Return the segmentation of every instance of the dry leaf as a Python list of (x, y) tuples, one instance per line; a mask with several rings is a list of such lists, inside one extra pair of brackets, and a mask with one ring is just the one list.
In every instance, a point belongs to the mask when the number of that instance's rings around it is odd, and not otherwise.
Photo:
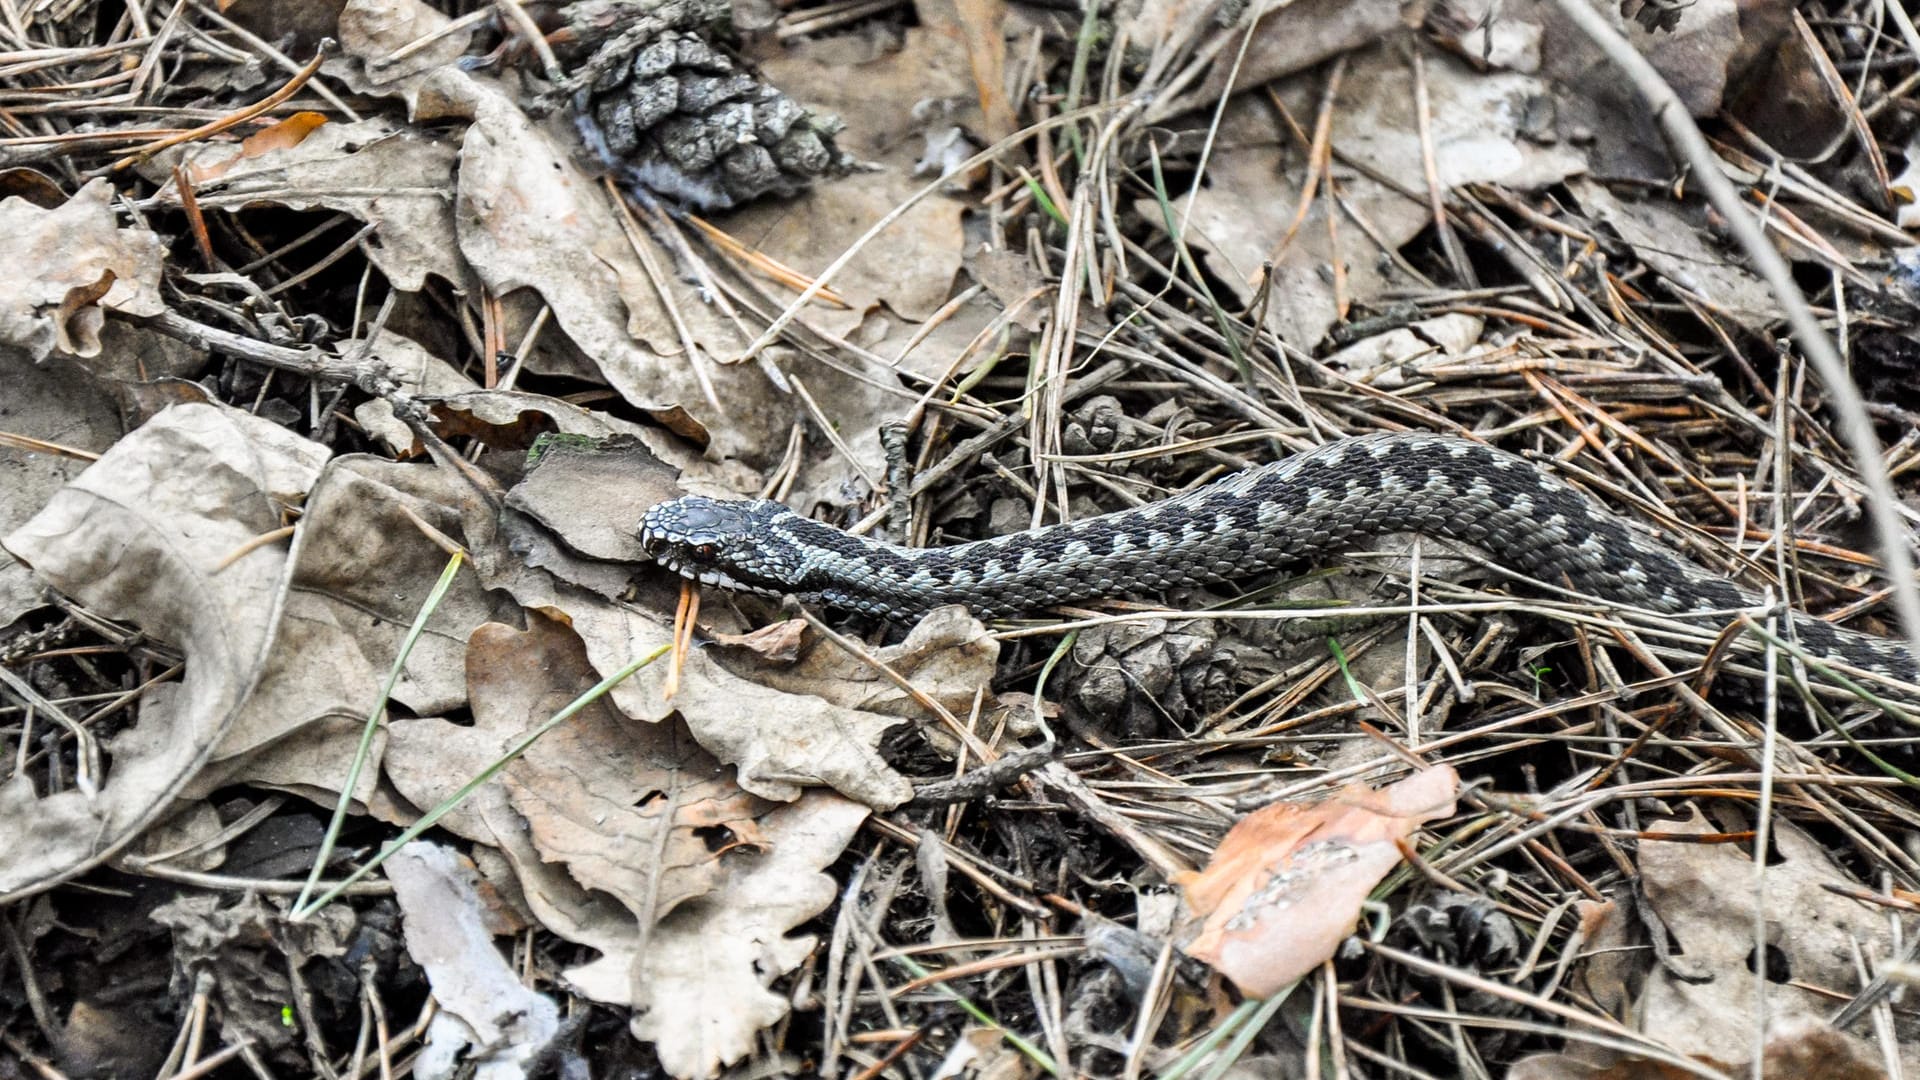
[[(707, 893), (720, 873), (719, 853), (735, 843), (759, 844), (760, 831), (754, 820), (773, 806), (742, 791), (725, 768), (696, 744), (679, 723), (634, 724), (603, 700), (545, 738), (504, 774), (513, 807), (525, 816), (535, 844), (548, 862), (565, 862), (576, 881), (621, 899), (645, 926), (662, 918), (686, 899)], [(553, 713), (596, 681), (576, 634), (557, 623), (531, 615), (529, 630), (523, 633), (494, 623), (480, 628), (471, 639), (467, 663), (476, 728), (495, 737), (514, 736)]]
[(625, 577), (631, 578), (631, 565), (650, 561), (637, 539), (636, 524), (641, 509), (680, 494), (676, 469), (659, 458), (641, 439), (623, 432), (596, 439), (589, 436), (553, 440), (544, 447), (531, 471), (508, 492), (507, 505), (539, 522), (572, 551), (591, 558), (628, 564)]
[(383, 870), (393, 885), (409, 956), (424, 970), (440, 1010), (428, 1030), (426, 1046), (414, 1063), (413, 1073), (427, 1080), (467, 1074), (481, 1080), (514, 1080), (525, 1075), (530, 1062), (559, 1029), (559, 1011), (554, 1001), (527, 988), (496, 947), (474, 868), (449, 848), (416, 840), (391, 854)]
[[(1721, 831), (1695, 809), (1689, 818), (1657, 825), (1639, 847), (1639, 866), (1648, 904), (1674, 942), (1673, 968), (1655, 962), (1649, 952), (1633, 950), (1616, 960), (1635, 959), (1640, 972), (1624, 984), (1641, 987), (1638, 997), (1626, 1004), (1646, 1037), (1677, 1052), (1734, 1062), (1751, 1058), (1752, 1010), (1763, 992), (1768, 1016), (1776, 1024), (1799, 1016), (1816, 1023), (1831, 1012), (1831, 994), (1852, 995), (1861, 987), (1855, 954), (1882, 959), (1896, 955), (1889, 913), (1827, 890), (1828, 885), (1856, 888), (1860, 884), (1835, 864), (1823, 846), (1786, 820), (1774, 822), (1774, 860), (1766, 867), (1765, 916), (1767, 961), (1761, 975), (1752, 966), (1756, 917), (1755, 869), (1750, 853), (1739, 845), (1659, 841), (1662, 832), (1682, 838)], [(1910, 1050), (1920, 1044), (1920, 1025), (1896, 1009), (1895, 1022), (1907, 1072), (1920, 1068), (1920, 1057)], [(1634, 920), (1621, 919), (1615, 937), (1595, 939), (1594, 952), (1618, 944), (1639, 944)], [(1711, 978), (1693, 983), (1677, 976), (1674, 969)], [(1903, 919), (1909, 937), (1916, 923), (1910, 916)]]
[[(1249, 31), (1242, 22), (1233, 35), (1233, 47), (1216, 53), (1203, 83), (1191, 92), (1148, 113), (1154, 119), (1173, 115), (1173, 107), (1209, 107), (1228, 91), (1228, 78), (1233, 77), (1232, 92), (1244, 91), (1311, 69), (1339, 54), (1350, 52), (1390, 34), (1404, 32), (1409, 8), (1395, 0), (1260, 0), (1237, 9), (1241, 19), (1258, 19)], [(1136, 43), (1157, 43), (1157, 38), (1134, 36)], [(1243, 57), (1240, 53), (1240, 37), (1249, 34)]]
[[(658, 1044), (661, 1058), (677, 1076), (700, 1076), (746, 1052), (756, 1031), (785, 1015), (787, 1000), (765, 988), (811, 952), (812, 938), (789, 938), (786, 932), (830, 903), (834, 883), (818, 871), (837, 857), (867, 812), (863, 807), (824, 793), (811, 793), (792, 805), (771, 806), (740, 791), (724, 769), (696, 746), (679, 723), (634, 724), (602, 699), (550, 733), (440, 824), (462, 836), (500, 846), (542, 926), (602, 953), (598, 961), (568, 974), (576, 989), (601, 1001), (638, 1007), (635, 1033)], [(529, 631), (491, 624), (475, 631), (468, 657), (474, 724), (409, 719), (395, 723), (384, 764), (394, 785), (422, 807), (449, 796), (528, 728), (539, 723), (596, 679), (574, 634), (557, 621), (532, 616)]]
[[(218, 168), (214, 176), (195, 187), (195, 199), (206, 210), (268, 203), (301, 210), (325, 207), (379, 227), (364, 240), (368, 255), (399, 291), (421, 291), (431, 274), (457, 287), (469, 287), (472, 276), (461, 258), (455, 238), (451, 192), (455, 182), (455, 152), (445, 139), (424, 137), (419, 132), (389, 120), (372, 119), (352, 123), (329, 123), (312, 130), (294, 145), (265, 148), (255, 154), (237, 146), (190, 147), (157, 156), (147, 169), (152, 178), (166, 176), (174, 162), (191, 159), (199, 167)], [(156, 198), (164, 205), (178, 205), (180, 193), (169, 184)], [(352, 233), (343, 228), (342, 241)]]
[[(1328, 267), (1336, 258), (1345, 267), (1348, 302), (1366, 304), (1410, 283), (1382, 258), (1383, 250), (1339, 210), (1337, 250), (1328, 236), (1326, 190), (1322, 185), (1305, 220), (1283, 250), (1280, 246), (1292, 223), (1306, 167), (1269, 105), (1248, 94), (1229, 103), (1203, 189), (1174, 201), (1174, 222), (1188, 222), (1188, 237), (1243, 305), (1254, 302), (1264, 262), (1276, 260), (1267, 300), (1267, 324), (1287, 342), (1302, 348), (1314, 348), (1339, 318)], [(1431, 99), (1433, 158), (1442, 186), (1492, 181), (1523, 189), (1550, 184), (1586, 168), (1582, 153), (1564, 142), (1544, 147), (1527, 136), (1527, 110), (1515, 106), (1548, 93), (1540, 79), (1511, 73), (1475, 74), (1453, 59), (1435, 54), (1425, 62)], [(1385, 177), (1410, 178), (1423, 175), (1423, 152), (1407, 87), (1409, 62), (1398, 50), (1382, 49), (1352, 55), (1335, 108), (1334, 148)], [(1396, 250), (1430, 226), (1430, 207), (1374, 180), (1342, 171), (1336, 174), (1340, 198), (1366, 219), (1387, 246)], [(1325, 78), (1300, 76), (1283, 83), (1281, 95), (1300, 124), (1312, 124)], [(1158, 206), (1143, 200), (1138, 207), (1156, 225), (1163, 220)]]
[[(674, 270), (678, 258), (639, 226), (631, 235), (602, 183), (578, 166), (570, 128), (562, 141), (548, 128), (534, 125), (504, 89), (448, 67), (427, 78), (421, 101), (423, 116), (471, 119), (460, 148), (456, 200), (459, 251), (496, 296), (531, 287), (594, 372), (634, 405), (677, 433), (708, 448), (714, 457), (770, 466), (784, 450), (797, 403), (755, 365), (721, 363), (748, 344), (743, 335)], [(898, 401), (859, 379), (823, 369), (807, 373), (807, 384), (818, 398), (842, 404), (836, 415), (870, 473), (882, 462), (876, 434), (882, 405)], [(813, 454), (825, 467), (805, 468), (795, 497), (803, 501), (815, 492), (841, 494), (859, 474), (826, 448)], [(667, 307), (669, 301), (684, 322), (698, 355), (688, 356)], [(529, 370), (544, 371), (549, 358), (544, 351), (528, 359)], [(634, 244), (642, 244), (660, 278), (651, 278)], [(711, 383), (715, 400), (708, 400), (701, 376)], [(785, 208), (812, 205), (811, 197)], [(958, 251), (957, 208), (953, 250)]]
[(221, 177), (239, 162), (278, 150), (289, 149), (300, 144), (315, 130), (329, 121), (323, 113), (302, 110), (246, 138), (239, 144), (238, 151), (230, 156), (196, 160), (188, 167), (188, 175), (196, 185)]
[(1780, 306), (1765, 283), (1744, 267), (1739, 257), (1725, 249), (1708, 231), (1701, 208), (1680, 206), (1658, 193), (1628, 204), (1603, 185), (1581, 176), (1568, 180), (1569, 189), (1586, 212), (1612, 229), (1636, 254), (1661, 275), (1755, 333), (1780, 321)]
[(234, 718), (264, 665), (281, 609), (288, 558), (282, 545), (261, 545), (229, 564), (229, 555), (282, 524), (286, 509), (301, 502), (327, 457), (327, 450), (241, 410), (207, 404), (171, 407), (112, 446), (103, 457), (53, 496), (39, 514), (3, 539), (5, 548), (47, 582), (104, 617), (119, 619), (184, 652), (188, 663), (182, 681), (156, 686), (142, 698), (138, 723), (112, 740), (112, 771), (95, 799), (75, 790), (42, 796), (24, 771), (0, 788), (0, 817), (34, 837), (34, 843), (0, 846), (0, 903), (53, 885), (94, 865), (130, 841), (194, 777)]
[(82, 357), (98, 356), (105, 308), (137, 315), (157, 315), (166, 309), (158, 291), (165, 245), (156, 234), (141, 228), (120, 228), (111, 205), (115, 190), (107, 180), (91, 180), (58, 209), (46, 210), (18, 196), (0, 201), (0, 263), (32, 271), (11, 273), (0, 293), (0, 344), (19, 347), (41, 361), (57, 349)]
[[(425, 346), (384, 328), (371, 343), (361, 338), (337, 342), (336, 352), (345, 355), (371, 355), (379, 358), (388, 376), (405, 392), (419, 397), (438, 398), (455, 396), (481, 389), (476, 383), (445, 360), (433, 354)], [(392, 400), (377, 396), (355, 406), (354, 419), (370, 434), (382, 440), (396, 457), (409, 457), (421, 452), (414, 431), (394, 414)]]
[[(1885, 1080), (1889, 1075), (1877, 1048), (1868, 1041), (1836, 1031), (1806, 1016), (1770, 1021), (1758, 1075), (1765, 1080)], [(1534, 1055), (1514, 1062), (1506, 1080), (1691, 1080), (1700, 1074), (1667, 1062), (1638, 1057), (1624, 1057), (1588, 1044), (1573, 1052)], [(1694, 1059), (1733, 1078), (1755, 1076), (1750, 1059), (1733, 1065), (1707, 1058)], [(1592, 1062), (1579, 1055), (1605, 1059)]]
[(803, 619), (786, 619), (743, 634), (709, 633), (710, 639), (720, 646), (742, 649), (774, 665), (787, 666), (799, 660), (807, 634), (808, 623)]
[[(36, 364), (24, 351), (0, 348), (0, 386), (5, 386), (4, 427), (9, 434), (41, 440), (87, 453), (105, 452), (121, 434), (121, 424), (112, 399), (82, 365), (56, 362)], [(30, 519), (62, 485), (83, 472), (89, 460), (57, 453), (40, 453), (0, 447), (0, 462), (4, 462), (6, 481), (0, 484), (0, 538)], [(42, 604), (46, 586), (25, 566), (0, 549), (0, 628), (13, 623), (20, 615)]]
[(1482, 339), (1486, 322), (1479, 317), (1452, 312), (1364, 338), (1327, 356), (1324, 362), (1353, 381), (1382, 389), (1397, 389), (1422, 377), (1423, 368), (1468, 361), (1470, 351)]
[[(705, 363), (716, 381), (722, 378), (712, 357), (681, 356), (681, 340), (602, 185), (575, 163), (576, 150), (528, 119), (504, 89), (447, 67), (427, 78), (421, 104), (424, 116), (470, 120), (459, 150), (457, 200), (458, 248), (496, 296), (531, 286), (551, 308), (556, 322), (617, 390), (639, 407), (659, 411), (706, 408), (692, 364)], [(670, 271), (662, 274), (696, 341), (706, 341), (712, 355), (726, 355), (745, 342)], [(748, 399), (767, 396), (745, 380), (766, 381), (757, 371), (741, 370), (741, 377), (726, 384)], [(666, 250), (650, 247), (656, 265), (670, 268), (675, 260)]]
[(1441, 765), (1377, 790), (1354, 784), (1327, 801), (1280, 803), (1249, 814), (1227, 833), (1204, 871), (1179, 876), (1190, 910), (1206, 919), (1199, 934), (1183, 951), (1214, 966), (1249, 997), (1266, 998), (1297, 981), (1331, 956), (1350, 932), (1368, 893), (1402, 858), (1398, 844), (1425, 822), (1452, 815), (1459, 778), (1451, 767)]
[[(765, 798), (785, 802), (799, 797), (806, 785), (822, 784), (875, 808), (892, 808), (912, 797), (912, 784), (884, 762), (876, 749), (885, 732), (900, 720), (842, 706), (809, 694), (784, 692), (730, 672), (704, 650), (696, 650), (687, 657), (678, 695), (669, 703), (660, 694), (664, 664), (645, 669), (613, 691), (622, 711), (639, 721), (656, 722), (678, 713), (699, 743), (721, 761), (737, 766), (740, 786)], [(596, 671), (609, 671), (670, 641), (671, 627), (663, 620), (608, 603), (566, 599), (558, 601), (586, 643)], [(531, 607), (542, 605), (530, 594), (520, 599)]]
[[(869, 649), (874, 658), (953, 714), (964, 717), (970, 712), (977, 694), (990, 688), (1000, 653), (1000, 642), (964, 608), (954, 604), (928, 612), (898, 644)], [(818, 638), (806, 646), (797, 664), (765, 663), (751, 669), (754, 681), (789, 692), (813, 695), (850, 709), (909, 718), (926, 717), (927, 709), (878, 668), (855, 657), (829, 641)]]
[(921, 24), (957, 40), (965, 50), (973, 78), (975, 96), (985, 120), (980, 130), (988, 142), (996, 142), (1012, 133), (1017, 127), (1014, 110), (1005, 90), (1007, 11), (1005, 0), (917, 0), (915, 7)]
[[(294, 791), (327, 805), (336, 799), (370, 708), (414, 620), (450, 556), (414, 522), (421, 521), (447, 535), (461, 535), (461, 500), (473, 497), (465, 482), (443, 470), (355, 455), (333, 461), (315, 484), (292, 546), (289, 582), (279, 634), (256, 687), (191, 790), (202, 794), (239, 781)], [(471, 571), (458, 575), (411, 652), (392, 699), (415, 713), (434, 714), (466, 705), (463, 659), (469, 632), (493, 616), (495, 603)], [(353, 796), (362, 801), (375, 798), (375, 769), (368, 769)], [(382, 743), (376, 739), (373, 760), (377, 767)]]
[[(1525, 0), (1526, 6), (1539, 5), (1540, 15), (1531, 17), (1524, 6), (1507, 5), (1504, 14), (1546, 24), (1542, 53), (1542, 73), (1564, 89), (1555, 95), (1555, 111), (1563, 125), (1584, 127), (1593, 134), (1592, 171), (1596, 176), (1666, 185), (1680, 170), (1668, 152), (1666, 141), (1631, 82), (1618, 76), (1619, 69), (1586, 36), (1567, 24), (1553, 5)], [(1672, 31), (1650, 32), (1636, 24), (1627, 24), (1617, 8), (1602, 11), (1659, 73), (1693, 116), (1705, 119), (1720, 114), (1728, 94), (1757, 59), (1768, 55), (1789, 30), (1793, 5), (1785, 0), (1695, 0)], [(1763, 85), (1756, 90), (1763, 96), (1769, 92)]]
[(714, 893), (684, 904), (647, 936), (567, 974), (572, 985), (599, 1001), (631, 1004), (636, 1010), (633, 1033), (655, 1044), (664, 1068), (678, 1078), (706, 1077), (752, 1050), (756, 1033), (787, 1015), (791, 1000), (770, 990), (771, 983), (806, 959), (817, 943), (811, 935), (792, 937), (790, 931), (828, 907), (835, 894), (834, 879), (820, 871), (838, 857), (867, 815), (867, 809), (831, 793), (816, 791), (767, 815), (761, 822), (765, 850), (727, 855), (725, 879)]
[[(457, 62), (466, 52), (474, 31), (470, 28), (447, 34), (446, 27), (453, 21), (447, 14), (417, 0), (348, 0), (338, 17), (338, 34), (345, 56), (360, 63), (338, 65), (351, 68), (346, 81), (360, 91), (396, 93), (412, 108), (423, 75)], [(430, 42), (397, 61), (388, 62), (392, 54), (430, 38)], [(334, 64), (328, 64), (327, 74), (334, 74)]]
[(265, 1059), (283, 1062), (293, 1055), (302, 1031), (287, 1015), (300, 985), (288, 976), (289, 970), (299, 971), (318, 958), (337, 961), (346, 953), (356, 925), (355, 915), (344, 905), (330, 906), (297, 923), (285, 916), (286, 898), (265, 899), (254, 893), (230, 894), (185, 891), (151, 911), (152, 920), (172, 930), (175, 985), (192, 986), (198, 973), (210, 974), (213, 995), (230, 1030), (256, 1045)]
[[(846, 38), (806, 42), (763, 59), (767, 78), (797, 98), (839, 116), (849, 126), (838, 142), (857, 157), (881, 165), (877, 171), (861, 172), (820, 187), (796, 202), (750, 206), (717, 217), (714, 223), (785, 264), (810, 275), (822, 270), (879, 220), (926, 186), (928, 178), (914, 176), (924, 126), (954, 124), (954, 118), (917, 119), (908, 103), (923, 100), (974, 99), (975, 85), (965, 48), (956, 39), (928, 28), (907, 29), (901, 47), (869, 58), (857, 55)], [(951, 298), (953, 281), (963, 262), (962, 202), (938, 194), (916, 204), (865, 247), (830, 283), (852, 310), (834, 312), (815, 305), (806, 316), (810, 323), (840, 334), (852, 331), (872, 308), (882, 305), (909, 320), (923, 321)]]

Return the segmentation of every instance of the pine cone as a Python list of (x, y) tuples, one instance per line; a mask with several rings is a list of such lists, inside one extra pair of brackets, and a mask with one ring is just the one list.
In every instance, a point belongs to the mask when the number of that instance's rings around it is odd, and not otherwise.
[(843, 126), (836, 118), (815, 114), (749, 72), (710, 40), (712, 26), (726, 16), (726, 3), (596, 0), (570, 6), (564, 13), (582, 59), (569, 82), (583, 137), (623, 178), (671, 200), (702, 209), (723, 209), (769, 194), (787, 196), (805, 189), (814, 179), (845, 171), (851, 160), (833, 144)]
[(1168, 738), (1184, 736), (1189, 725), (1231, 699), (1237, 662), (1232, 651), (1218, 648), (1218, 626), (1209, 620), (1150, 620), (1086, 628), (1075, 642), (1070, 665), (1063, 665), (1071, 719), (1090, 725), (1112, 738)]

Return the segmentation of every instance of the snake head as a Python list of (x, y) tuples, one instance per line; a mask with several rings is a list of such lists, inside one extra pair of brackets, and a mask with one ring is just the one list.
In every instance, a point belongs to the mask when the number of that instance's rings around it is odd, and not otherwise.
[(776, 596), (804, 591), (799, 586), (806, 568), (797, 551), (783, 541), (782, 521), (796, 517), (788, 508), (770, 501), (723, 501), (697, 496), (686, 496), (655, 505), (644, 513), (639, 534), (644, 550), (660, 564), (686, 578), (729, 589)]

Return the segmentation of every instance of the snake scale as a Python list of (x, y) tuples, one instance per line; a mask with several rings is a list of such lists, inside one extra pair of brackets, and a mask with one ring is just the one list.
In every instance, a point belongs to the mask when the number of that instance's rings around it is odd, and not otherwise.
[[(1761, 597), (1688, 562), (1561, 480), (1525, 459), (1467, 439), (1427, 434), (1387, 433), (1336, 441), (1284, 460), (1248, 469), (1161, 502), (1078, 521), (944, 548), (911, 549), (848, 534), (768, 501), (722, 501), (689, 495), (653, 506), (640, 522), (643, 546), (659, 563), (689, 579), (734, 590), (785, 596), (897, 620), (946, 604), (960, 603), (986, 618), (1096, 597), (1148, 593), (1251, 576), (1332, 552), (1381, 533), (1409, 532), (1477, 545), (1501, 564), (1530, 577), (1616, 603), (1670, 615), (1731, 611), (1762, 606)], [(1909, 682), (1920, 680), (1920, 665), (1904, 646), (1795, 613), (1794, 637), (1811, 655)]]

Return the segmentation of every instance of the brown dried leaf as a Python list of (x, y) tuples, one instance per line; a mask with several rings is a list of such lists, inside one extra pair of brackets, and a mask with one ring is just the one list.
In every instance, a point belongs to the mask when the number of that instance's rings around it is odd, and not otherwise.
[[(487, 287), (499, 296), (530, 286), (551, 306), (556, 321), (613, 386), (642, 408), (658, 411), (706, 408), (690, 359), (680, 354), (680, 338), (603, 187), (575, 164), (577, 148), (529, 120), (503, 89), (448, 67), (427, 78), (420, 105), (424, 116), (471, 120), (459, 150), (457, 202), (458, 246)], [(739, 346), (738, 336), (672, 274), (663, 274), (697, 341), (706, 341), (710, 352), (720, 356)], [(655, 265), (672, 267), (672, 255), (654, 247)], [(743, 385), (737, 388), (748, 400), (766, 393)], [(757, 370), (742, 375), (764, 384)], [(716, 368), (711, 355), (697, 361)]]
[[(882, 166), (816, 187), (806, 198), (788, 203), (754, 205), (716, 218), (714, 223), (789, 266), (811, 275), (825, 268), (874, 224), (928, 184), (929, 178), (913, 176), (926, 123), (901, 104), (926, 99), (972, 99), (975, 85), (965, 48), (956, 39), (925, 28), (906, 31), (902, 47), (870, 58), (857, 55), (845, 38), (806, 43), (763, 60), (768, 79), (795, 97), (841, 117), (849, 126), (837, 141), (857, 157)], [(869, 310), (881, 304), (909, 320), (924, 320), (948, 301), (963, 255), (962, 202), (938, 194), (918, 203), (864, 248), (829, 284), (852, 306), (850, 311), (809, 310), (809, 323), (842, 334), (861, 324)]]
[[(678, 694), (670, 703), (660, 693), (666, 665), (649, 667), (613, 690), (621, 710), (638, 721), (658, 722), (678, 712), (698, 742), (720, 760), (737, 767), (740, 786), (764, 798), (783, 802), (798, 798), (806, 785), (823, 784), (867, 805), (889, 809), (912, 797), (911, 783), (885, 763), (876, 750), (879, 740), (899, 719), (846, 707), (810, 694), (785, 692), (729, 671), (703, 649), (688, 655)], [(669, 642), (672, 630), (665, 620), (610, 603), (555, 597), (543, 602), (517, 592), (523, 604), (563, 609), (585, 641), (596, 671), (610, 671)]]
[[(758, 845), (761, 831), (754, 821), (772, 806), (742, 791), (725, 768), (698, 746), (679, 723), (633, 724), (603, 699), (548, 735), (503, 774), (513, 807), (525, 816), (536, 846), (548, 862), (563, 862), (582, 885), (607, 892), (625, 903), (644, 927), (664, 917), (683, 901), (709, 892), (721, 874), (719, 852), (734, 844)], [(493, 623), (479, 628), (470, 641), (467, 663), (476, 731), (505, 742), (558, 710), (597, 680), (576, 634), (555, 622), (532, 615), (526, 633)]]
[(623, 433), (600, 439), (557, 439), (547, 444), (532, 471), (509, 491), (507, 504), (546, 527), (571, 550), (587, 557), (633, 564), (648, 561), (635, 530), (641, 509), (680, 494), (676, 470), (657, 456), (638, 438)]
[(1257, 811), (1238, 822), (1221, 842), (1204, 871), (1178, 876), (1191, 911), (1205, 920), (1198, 935), (1183, 950), (1215, 967), (1249, 997), (1265, 998), (1284, 989), (1330, 958), (1348, 935), (1369, 892), (1402, 858), (1398, 844), (1425, 822), (1451, 815), (1460, 780), (1451, 766), (1424, 770), (1377, 791), (1355, 784), (1328, 801), (1279, 803)]
[(726, 647), (742, 649), (772, 664), (784, 666), (793, 664), (800, 658), (809, 624), (803, 619), (788, 619), (742, 634), (712, 633), (708, 635), (716, 644)]
[[(371, 343), (361, 339), (344, 340), (335, 345), (335, 352), (345, 355), (376, 355), (386, 367), (386, 374), (406, 393), (429, 398), (450, 397), (479, 390), (479, 386), (451, 364), (409, 338), (383, 328)], [(413, 430), (395, 415), (391, 400), (377, 396), (355, 406), (354, 419), (370, 434), (381, 439), (396, 457), (410, 457), (422, 452)]]
[[(501, 847), (535, 916), (550, 930), (601, 952), (599, 960), (567, 973), (571, 986), (596, 1000), (639, 1008), (634, 1033), (655, 1043), (675, 1076), (706, 1076), (717, 1063), (741, 1057), (758, 1030), (784, 1016), (788, 1001), (765, 988), (809, 955), (813, 939), (785, 936), (832, 901), (833, 881), (818, 871), (838, 856), (868, 811), (824, 791), (805, 794), (796, 804), (772, 806), (737, 789), (725, 769), (698, 748), (678, 721), (636, 725), (602, 699), (541, 740), (441, 824), (460, 835)], [(475, 632), (468, 660), (475, 723), (461, 727), (437, 719), (395, 722), (385, 760), (388, 777), (416, 805), (432, 805), (454, 792), (506, 745), (596, 680), (576, 636), (559, 622), (533, 615), (527, 632), (492, 624)]]
[(865, 808), (833, 794), (815, 791), (761, 819), (766, 846), (761, 852), (736, 852), (725, 858), (726, 877), (714, 893), (684, 904), (648, 934), (635, 937), (595, 961), (566, 973), (570, 984), (597, 1000), (634, 1007), (633, 1034), (656, 1044), (663, 1067), (677, 1078), (705, 1077), (751, 1051), (756, 1033), (782, 1019), (791, 1007), (790, 998), (768, 989), (776, 979), (799, 965), (816, 947), (813, 936), (789, 937), (791, 930), (824, 910), (835, 896), (834, 879), (821, 871), (840, 855), (868, 813)]
[(922, 24), (957, 40), (965, 50), (973, 78), (975, 96), (985, 120), (981, 130), (988, 142), (996, 142), (1013, 133), (1017, 126), (1014, 111), (1005, 89), (1007, 4), (1002, 0), (917, 0), (914, 6)]

